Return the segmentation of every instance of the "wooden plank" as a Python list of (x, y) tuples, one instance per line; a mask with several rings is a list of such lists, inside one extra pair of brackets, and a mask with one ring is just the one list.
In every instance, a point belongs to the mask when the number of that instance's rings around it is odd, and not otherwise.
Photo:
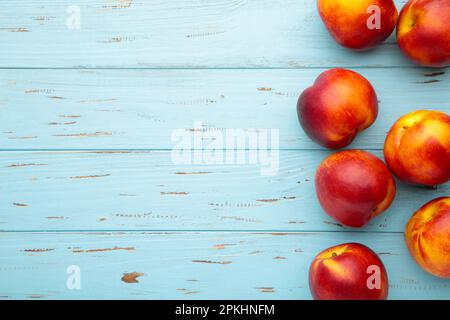
[[(314, 190), (314, 176), (317, 165), (330, 153), (322, 151), (283, 151), (273, 154), (273, 176), (260, 172), (267, 164), (258, 163), (175, 164), (170, 151), (136, 152), (125, 151), (119, 152), (0, 152), (0, 175), (3, 179), (0, 185), (0, 230), (213, 230), (253, 230), (350, 231), (333, 222), (320, 208)], [(390, 210), (371, 222), (363, 231), (403, 232), (405, 224), (414, 211), (431, 199), (449, 194), (449, 184), (442, 185), (436, 190), (399, 185), (397, 198)], [(236, 152), (236, 158), (248, 156), (247, 151)]]
[[(263, 234), (241, 233), (120, 233), (0, 233), (0, 295), (3, 299), (161, 299), (309, 299), (308, 270), (314, 256), (327, 247), (346, 242), (359, 242), (369, 246), (379, 254), (387, 269), (390, 282), (390, 299), (447, 299), (450, 295), (450, 284), (446, 280), (431, 276), (417, 266), (408, 253), (401, 234), (321, 233)], [(69, 289), (66, 285), (69, 276), (66, 271), (71, 265), (73, 270), (79, 268), (81, 290)]]
[[(327, 33), (318, 15), (314, 1), (308, 0), (208, 0), (180, 0), (174, 1), (152, 0), (64, 0), (58, 1), (26, 0), (19, 2), (12, 0), (3, 0), (0, 15), (0, 31), (2, 46), (0, 53), (0, 67), (84, 68), (89, 67), (180, 68), (280, 67), (293, 68), (335, 66), (408, 66), (413, 65), (400, 54), (393, 35), (384, 45), (372, 51), (362, 54), (349, 51), (338, 46)], [(405, 0), (395, 0), (399, 10)], [(79, 15), (80, 19), (79, 27), (73, 21)]]
[[(88, 71), (64, 70), (3, 70), (0, 74), (0, 111), (2, 115), (2, 127), (0, 133), (0, 149), (170, 149), (177, 145), (172, 139), (173, 134), (180, 131), (185, 134), (200, 134), (205, 146), (212, 140), (210, 134), (224, 136), (227, 129), (276, 129), (279, 133), (279, 149), (315, 149), (320, 147), (308, 139), (298, 124), (296, 106), (299, 93), (312, 84), (314, 80), (324, 69), (302, 70), (92, 70)], [(355, 69), (371, 80), (378, 93), (380, 104), (379, 118), (374, 125), (358, 137), (351, 147), (358, 148), (381, 149), (387, 132), (395, 120), (404, 114), (419, 109), (437, 109), (450, 112), (449, 72), (436, 73), (423, 69), (364, 69)]]

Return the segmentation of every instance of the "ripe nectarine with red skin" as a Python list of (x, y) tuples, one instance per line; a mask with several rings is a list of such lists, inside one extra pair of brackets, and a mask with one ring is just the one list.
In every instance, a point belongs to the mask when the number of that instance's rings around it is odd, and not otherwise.
[(335, 246), (325, 250), (316, 256), (310, 267), (309, 274), (309, 286), (314, 299), (319, 300), (383, 300), (387, 298), (388, 294), (388, 278), (386, 270), (382, 262), (375, 252), (369, 248), (361, 244), (355, 243), (348, 243)]
[(444, 67), (450, 65), (450, 0), (410, 0), (402, 9), (400, 15), (397, 28), (397, 41), (404, 54), (415, 62), (422, 65), (432, 67)]
[(401, 180), (411, 184), (433, 186), (445, 183), (450, 179), (450, 116), (443, 112), (437, 111), (420, 110), (405, 115), (398, 120), (390, 130), (385, 141), (384, 152), (385, 159), (389, 167), (397, 177)]
[(317, 196), (322, 207), (332, 218), (346, 226), (355, 227), (361, 227), (368, 223), (369, 221), (389, 208), (396, 194), (396, 187), (394, 179), (384, 162), (379, 159), (370, 153), (359, 150), (346, 150), (331, 155), (324, 160), (317, 169), (315, 183)]
[(417, 263), (426, 271), (436, 276), (450, 279), (450, 197), (441, 197), (433, 200), (424, 205), (411, 217), (406, 227), (405, 238), (409, 251)]
[(374, 89), (368, 80), (359, 74), (349, 70), (336, 68), (323, 72), (316, 80), (313, 86), (306, 89), (301, 95), (298, 100), (297, 109), (299, 121), (306, 134), (314, 141), (327, 148), (334, 149), (342, 148), (348, 145), (353, 141), (357, 134), (370, 126), (376, 119), (378, 112), (378, 105), (377, 96)]
[(326, 27), (333, 38), (341, 45), (349, 49), (362, 50), (370, 49), (380, 44), (388, 38), (394, 30), (397, 22), (398, 13), (393, 0), (356, 0), (352, 1), (346, 0), (317, 0), (319, 13)]

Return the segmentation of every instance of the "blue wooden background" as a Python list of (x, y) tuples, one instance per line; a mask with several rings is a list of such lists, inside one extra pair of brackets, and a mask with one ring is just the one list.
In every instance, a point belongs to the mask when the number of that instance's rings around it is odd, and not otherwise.
[[(415, 210), (430, 199), (449, 194), (448, 183), (434, 190), (398, 185), (398, 197), (390, 210), (362, 229), (347, 229), (334, 222), (319, 208), (314, 192), (314, 172), (320, 161), (330, 153), (309, 141), (298, 125), (295, 106), (298, 94), (328, 67), (348, 67), (361, 73), (372, 82), (380, 98), (380, 114), (376, 123), (356, 139), (351, 148), (363, 148), (381, 156), (385, 134), (397, 117), (420, 108), (450, 111), (449, 71), (419, 68), (402, 57), (393, 38), (369, 53), (353, 53), (339, 47), (331, 40), (320, 21), (313, 0), (21, 0), (1, 0), (0, 11), (0, 299), (54, 299), (103, 298), (140, 299), (310, 299), (307, 277), (309, 264), (318, 252), (335, 244), (354, 241), (368, 245), (378, 253), (389, 271), (391, 299), (450, 299), (450, 282), (428, 275), (414, 263), (403, 242), (404, 225)], [(225, 132), (227, 128), (279, 129), (279, 169), (275, 176), (262, 175), (258, 164), (179, 165), (172, 160), (173, 131), (196, 132), (196, 122), (202, 122), (201, 131)], [(79, 266), (81, 289), (67, 288), (68, 266)], [(80, 10), (80, 29), (67, 24), (74, 11)], [(245, 156), (250, 150), (243, 149), (236, 152)], [(399, 8), (407, 1), (396, 1)]]

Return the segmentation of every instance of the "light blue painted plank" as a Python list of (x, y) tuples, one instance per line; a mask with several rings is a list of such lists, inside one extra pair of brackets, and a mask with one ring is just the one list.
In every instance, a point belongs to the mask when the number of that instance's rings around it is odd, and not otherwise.
[[(276, 234), (224, 233), (211, 232), (204, 233), (0, 233), (0, 296), (4, 299), (91, 299), (95, 298), (128, 299), (311, 299), (308, 284), (308, 268), (314, 256), (327, 247), (346, 242), (360, 242), (367, 245), (380, 255), (388, 271), (391, 299), (450, 299), (450, 284), (448, 280), (440, 279), (427, 274), (416, 265), (408, 253), (401, 234), (317, 233), (291, 234)], [(69, 290), (66, 285), (68, 276), (66, 269), (74, 265), (80, 268), (81, 290)], [(126, 283), (121, 280), (124, 274), (133, 272), (143, 273), (136, 283)]]
[[(0, 230), (208, 230), (253, 230), (350, 231), (338, 225), (321, 210), (314, 189), (314, 177), (317, 166), (329, 153), (322, 151), (283, 151), (272, 154), (273, 175), (261, 174), (261, 169), (269, 166), (260, 163), (192, 165), (174, 163), (170, 152), (99, 152), (0, 152), (0, 159)], [(423, 204), (436, 197), (449, 195), (449, 184), (442, 185), (437, 190), (399, 185), (397, 198), (390, 210), (371, 222), (363, 231), (402, 232), (410, 216)], [(236, 155), (248, 156), (247, 152), (242, 151)]]
[[(224, 68), (235, 67), (285, 67), (290, 68), (316, 66), (408, 66), (413, 65), (399, 53), (394, 36), (374, 51), (363, 54), (351, 52), (338, 46), (327, 33), (317, 13), (315, 0), (208, 0), (178, 0), (174, 1), (152, 0), (77, 0), (46, 1), (40, 0), (2, 0), (0, 14), (0, 34), (2, 46), (0, 53), (0, 67), (149, 67), (153, 68), (218, 67)], [(67, 23), (74, 14), (67, 11), (70, 6), (78, 6), (80, 13), (80, 29), (68, 28)], [(400, 10), (405, 0), (395, 0)]]
[[(170, 149), (176, 145), (171, 139), (173, 133), (179, 130), (192, 134), (197, 122), (204, 126), (197, 128), (197, 133), (225, 135), (225, 129), (279, 129), (279, 147), (283, 149), (320, 148), (304, 134), (297, 121), (296, 103), (300, 92), (312, 84), (314, 80), (324, 69), (300, 70), (114, 70), (79, 71), (71, 70), (3, 70), (0, 74), (0, 149), (39, 149), (43, 148), (62, 149), (122, 149), (127, 148)], [(381, 149), (387, 132), (395, 120), (404, 114), (419, 109), (437, 109), (450, 113), (449, 72), (430, 76), (431, 71), (423, 69), (365, 69), (355, 69), (368, 78), (377, 90), (380, 103), (380, 114), (375, 124), (357, 138), (351, 148)], [(204, 136), (204, 145), (210, 144), (212, 138)]]

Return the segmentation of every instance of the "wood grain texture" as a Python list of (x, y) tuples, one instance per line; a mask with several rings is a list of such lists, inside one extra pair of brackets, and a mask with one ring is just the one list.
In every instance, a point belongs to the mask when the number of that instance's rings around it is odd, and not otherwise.
[[(324, 249), (337, 243), (360, 242), (370, 247), (379, 254), (389, 273), (391, 299), (448, 299), (450, 295), (450, 283), (427, 274), (416, 265), (408, 253), (401, 234), (321, 233), (223, 233), (219, 232), (199, 233), (121, 233), (0, 233), (1, 264), (0, 269), (0, 297), (7, 299), (89, 299), (96, 298), (107, 299), (310, 299), (308, 280), (308, 268), (315, 255)], [(67, 268), (74, 265), (80, 268), (81, 290), (69, 290), (65, 284), (69, 276), (66, 272)]]
[[(3, 119), (0, 134), (0, 149), (172, 149), (175, 145), (171, 135), (177, 130), (198, 131), (202, 134), (224, 134), (226, 129), (279, 129), (279, 149), (315, 149), (320, 148), (308, 138), (298, 124), (296, 106), (299, 93), (312, 84), (314, 80), (324, 69), (309, 69), (304, 70), (105, 70), (3, 70), (0, 74), (0, 110)], [(359, 136), (351, 146), (353, 148), (382, 149), (386, 133), (395, 121), (404, 114), (419, 109), (435, 109), (450, 112), (450, 73), (438, 73), (423, 69), (377, 69), (364, 68), (356, 70), (368, 78), (376, 88), (380, 102), (380, 114), (374, 125)], [(199, 121), (203, 127), (194, 128)], [(205, 146), (211, 141), (205, 140)]]
[[(2, 0), (0, 15), (0, 35), (2, 42), (0, 53), (0, 67), (63, 68), (109, 67), (158, 68), (255, 68), (291, 68), (341, 66), (412, 66), (410, 62), (402, 56), (395, 42), (394, 36), (377, 49), (362, 55), (339, 47), (328, 34), (319, 18), (314, 0), (181, 0), (175, 1), (153, 0), (63, 0), (59, 1), (39, 0), (24, 0), (19, 2), (12, 0)], [(80, 7), (80, 29), (67, 28), (67, 22), (73, 15), (67, 8), (74, 5)], [(396, 0), (397, 8), (401, 8), (406, 0)]]
[[(349, 231), (336, 223), (323, 212), (318, 203), (314, 189), (314, 178), (316, 167), (330, 153), (323, 151), (281, 151), (274, 159), (276, 174), (272, 176), (261, 175), (262, 164), (220, 164), (188, 165), (174, 164), (170, 152), (163, 151), (143, 152), (108, 152), (2, 152), (0, 159), (0, 176), (5, 177), (0, 186), (0, 230), (16, 231), (55, 230), (281, 230), (314, 231)], [(441, 185), (436, 190), (407, 186), (399, 183), (397, 197), (390, 210), (373, 221), (360, 231), (402, 232), (411, 215), (423, 204), (435, 197), (449, 195), (449, 184)]]

